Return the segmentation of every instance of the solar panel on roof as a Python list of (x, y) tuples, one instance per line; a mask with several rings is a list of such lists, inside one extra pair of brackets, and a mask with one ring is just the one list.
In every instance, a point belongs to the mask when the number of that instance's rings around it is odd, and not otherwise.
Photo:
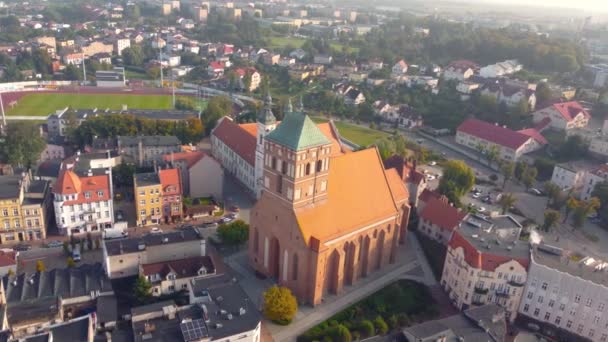
[(198, 319), (187, 322), (180, 323), (181, 330), (184, 337), (184, 341), (188, 342), (189, 341), (197, 341), (201, 339), (209, 336), (207, 328), (204, 321), (201, 319)]

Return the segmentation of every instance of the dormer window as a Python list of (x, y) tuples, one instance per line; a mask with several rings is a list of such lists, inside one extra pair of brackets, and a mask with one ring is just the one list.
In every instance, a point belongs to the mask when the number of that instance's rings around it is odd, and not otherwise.
[(168, 280), (175, 280), (176, 278), (175, 274), (171, 274), (173, 273), (170, 274), (167, 276)]
[(89, 192), (85, 192), (85, 197), (86, 199), (90, 199), (91, 197), (91, 193)]

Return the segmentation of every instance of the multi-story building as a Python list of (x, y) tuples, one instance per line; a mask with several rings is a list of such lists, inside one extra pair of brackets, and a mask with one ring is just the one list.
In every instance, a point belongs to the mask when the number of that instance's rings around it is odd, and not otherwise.
[(524, 67), (516, 60), (505, 60), (505, 61), (490, 65), (485, 66), (479, 69), (479, 74), (481, 77), (490, 78), (494, 78), (511, 74), (515, 73), (521, 70)]
[(214, 158), (201, 151), (186, 152), (174, 153), (164, 156), (164, 160), (170, 167), (179, 169), (181, 174), (181, 178), (184, 194), (192, 198), (211, 197), (220, 200), (223, 196), (223, 187), (224, 171), (220, 163)]
[(130, 47), (131, 46), (131, 42), (129, 38), (116, 38), (114, 41), (114, 49), (116, 52), (116, 54), (120, 56), (121, 55), (123, 50)]
[(196, 256), (182, 259), (143, 264), (140, 265), (139, 275), (144, 277), (151, 283), (151, 294), (154, 296), (168, 295), (180, 291), (188, 290), (188, 284), (192, 279), (214, 275), (215, 273), (215, 267), (213, 261), (210, 256)]
[(54, 198), (53, 203), (56, 222), (60, 234), (69, 235), (87, 232), (101, 231), (106, 228), (111, 228), (114, 222), (113, 217), (113, 194), (111, 168), (90, 168), (86, 165), (77, 164), (64, 165), (52, 190)]
[(19, 175), (6, 175), (0, 176), (0, 221), (2, 225), (2, 230), (0, 233), (0, 243), (6, 243), (44, 239), (46, 238), (46, 231), (48, 223), (48, 215), (50, 215), (50, 206), (51, 200), (49, 182), (45, 180), (32, 180), (29, 174), (21, 174)]
[(443, 244), (443, 245), (447, 245), (450, 240), (453, 233), (467, 217), (467, 212), (459, 209), (450, 204), (445, 196), (438, 198), (431, 198), (426, 204), (419, 217), (418, 231), (426, 236)]
[(529, 261), (529, 243), (518, 240), (522, 226), (515, 220), (509, 216), (486, 217), (479, 215), (471, 215), (453, 233), (449, 243), (440, 284), (448, 294), (453, 304), (460, 310), (464, 310), (472, 306), (493, 303), (497, 304), (505, 308), (507, 320), (513, 322), (516, 317), (523, 290), (527, 277), (527, 269)]
[(479, 68), (477, 64), (471, 61), (467, 60), (458, 60), (450, 63), (445, 69), (442, 75), (444, 79), (449, 80), (454, 80), (463, 81), (474, 75), (475, 71)]
[(547, 128), (566, 132), (569, 130), (579, 128), (583, 128), (587, 126), (591, 117), (587, 110), (583, 108), (581, 104), (575, 101), (570, 102), (556, 103), (532, 113), (534, 123), (542, 124)]
[(587, 185), (590, 172), (597, 169), (599, 165), (595, 163), (585, 160), (577, 160), (579, 161), (574, 161), (562, 163), (555, 165), (552, 175), (551, 182), (555, 183), (561, 190), (568, 191), (579, 192)]
[(182, 185), (179, 169), (159, 169), (158, 171), (147, 173), (139, 173), (134, 175), (134, 191), (136, 210), (136, 221), (138, 226), (174, 222), (183, 216), (182, 201)]
[(456, 143), (466, 146), (474, 150), (481, 152), (496, 148), (498, 152), (498, 158), (510, 161), (517, 161), (525, 154), (538, 150), (548, 143), (545, 138), (537, 131), (533, 128), (516, 131), (476, 119), (467, 119), (457, 128), (456, 139)]
[(550, 245), (543, 242), (533, 245), (528, 273), (528, 279), (519, 308), (521, 320), (526, 323), (532, 322), (538, 326), (541, 332), (547, 336), (569, 341), (586, 340), (597, 342), (604, 342), (608, 340), (608, 284), (607, 267), (608, 263), (599, 257), (590, 255), (589, 251), (581, 252), (568, 249), (568, 245), (572, 247), (579, 245), (578, 241), (566, 244), (566, 238), (558, 240), (551, 239)]
[(580, 193), (580, 198), (583, 200), (589, 200), (592, 196), (594, 190), (597, 184), (608, 180), (608, 164), (603, 164), (591, 170), (587, 173), (584, 181), (583, 182), (583, 187)]
[(92, 42), (91, 42), (86, 45), (81, 46), (82, 53), (86, 56), (89, 57), (95, 55), (99, 53), (107, 53), (111, 55), (114, 53), (114, 45), (112, 44), (107, 44), (103, 42), (99, 41), (94, 41)]
[(298, 298), (313, 305), (320, 304), (328, 293), (340, 294), (345, 287), (396, 261), (397, 244), (405, 238), (409, 213), (409, 194), (399, 174), (393, 169), (385, 170), (378, 151), (374, 148), (348, 153), (335, 149), (335, 145), (304, 112), (288, 112), (279, 126), (264, 136), (258, 132), (256, 155), (261, 157), (263, 170), (262, 180), (263, 190), (251, 213), (251, 225), (248, 251), (250, 264), (257, 272), (276, 279), (280, 285), (289, 287)]
[(130, 158), (136, 163), (141, 166), (151, 166), (155, 164), (159, 165), (163, 160), (164, 155), (181, 151), (181, 144), (178, 138), (174, 136), (118, 136), (116, 140), (116, 148), (123, 157)]
[(417, 169), (417, 163), (414, 159), (413, 163), (408, 163), (402, 156), (394, 155), (383, 161), (385, 169), (395, 169), (408, 188), (409, 198), (409, 203), (412, 208), (416, 208), (418, 205), (418, 198), (427, 187), (427, 183), (425, 175)]
[(113, 240), (105, 240), (103, 244), (103, 249), (104, 267), (108, 275), (111, 279), (139, 275), (140, 265), (171, 261), (206, 255), (206, 241), (196, 228), (187, 228), (178, 231), (174, 231), (157, 234), (147, 234), (137, 238), (132, 238)]

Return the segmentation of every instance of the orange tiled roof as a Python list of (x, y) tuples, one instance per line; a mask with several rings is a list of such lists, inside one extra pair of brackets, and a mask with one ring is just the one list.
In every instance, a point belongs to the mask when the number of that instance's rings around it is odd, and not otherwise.
[(257, 123), (242, 123), (244, 124), (239, 124), (239, 126), (252, 136), (255, 138), (257, 135)]
[(58, 178), (54, 187), (56, 193), (67, 194), (75, 194), (81, 192), (81, 183), (79, 177), (73, 171), (69, 170), (63, 170), (60, 173)]
[[(102, 201), (106, 201), (111, 199), (110, 194), (109, 175), (97, 175), (80, 177), (71, 170), (65, 169), (61, 171), (53, 189), (53, 192), (59, 194), (78, 194), (77, 199), (63, 202), (63, 205), (69, 205)], [(89, 192), (90, 194), (89, 198), (86, 198), (85, 193)], [(102, 196), (99, 196), (98, 191), (103, 191)]]
[(191, 152), (182, 152), (164, 155), (163, 158), (165, 162), (169, 162), (172, 160), (178, 161), (183, 159), (186, 163), (188, 168), (192, 167), (195, 164), (204, 157), (207, 155), (201, 151), (193, 151)]
[(163, 195), (181, 195), (181, 184), (180, 177), (178, 169), (164, 169), (159, 171), (159, 177), (162, 187), (163, 191)]
[(328, 185), (328, 197), (326, 201), (300, 208), (295, 210), (296, 218), (305, 241), (309, 244), (311, 236), (323, 242), (343, 235), (368, 225), (398, 214), (398, 210), (394, 196), (398, 198), (407, 197), (407, 190), (403, 189), (392, 195), (390, 184), (395, 182), (399, 177), (394, 174), (388, 179), (384, 171), (382, 161), (376, 149), (372, 148), (351, 153), (343, 154), (332, 158), (330, 162)]
[(330, 123), (329, 122), (325, 123), (320, 123), (316, 125), (326, 137), (330, 140), (332, 144), (331, 151), (331, 155), (334, 156), (342, 154), (348, 151), (339, 143), (339, 138), (332, 128)]
[(409, 193), (396, 169), (392, 168), (392, 169), (385, 170), (387, 181), (391, 192), (396, 203), (400, 203), (409, 200)]

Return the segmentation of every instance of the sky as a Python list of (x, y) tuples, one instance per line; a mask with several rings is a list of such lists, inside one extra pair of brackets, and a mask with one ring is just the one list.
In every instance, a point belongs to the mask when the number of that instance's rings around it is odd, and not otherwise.
[(489, 2), (501, 4), (511, 4), (515, 3), (528, 4), (540, 5), (552, 7), (577, 8), (589, 11), (599, 11), (608, 12), (608, 0), (578, 0), (574, 1), (570, 0), (536, 0), (532, 1), (528, 0), (484, 0), (485, 2)]

